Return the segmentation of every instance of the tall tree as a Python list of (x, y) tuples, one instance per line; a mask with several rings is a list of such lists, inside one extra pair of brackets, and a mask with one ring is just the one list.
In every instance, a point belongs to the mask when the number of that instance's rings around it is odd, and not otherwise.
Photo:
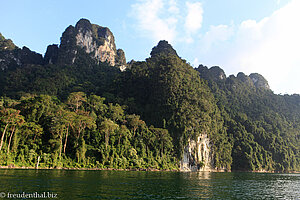
[(70, 109), (74, 111), (76, 112), (74, 113), (78, 113), (80, 109), (83, 105), (87, 101), (86, 94), (82, 92), (75, 92), (71, 93), (68, 97), (67, 104), (68, 104)]
[(17, 130), (16, 129), (21, 126), (22, 126), (22, 125), (25, 121), (23, 116), (18, 113), (12, 120), (11, 124), (12, 126), (12, 131), (9, 137), (9, 140), (7, 150), (8, 154), (10, 151), (10, 149), (12, 138), (14, 134)]
[(15, 124), (17, 121), (21, 121), (23, 120), (21, 116), (20, 117), (20, 112), (21, 111), (10, 108), (6, 108), (2, 107), (0, 111), (0, 117), (1, 121), (5, 124), (5, 127), (2, 134), (0, 145), (0, 152), (3, 146), (4, 137), (8, 127), (10, 125), (14, 126), (14, 122)]
[(101, 124), (99, 128), (101, 132), (103, 132), (105, 136), (105, 147), (107, 151), (107, 147), (109, 142), (109, 137), (111, 133), (115, 131), (118, 127), (118, 125), (111, 120), (109, 119), (104, 119), (104, 120)]

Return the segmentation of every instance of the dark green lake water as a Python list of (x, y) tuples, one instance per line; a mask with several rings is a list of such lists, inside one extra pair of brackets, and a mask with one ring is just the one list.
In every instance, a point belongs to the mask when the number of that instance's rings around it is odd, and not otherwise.
[(156, 199), (300, 199), (300, 174), (274, 174), (252, 173), (215, 173), (203, 172), (195, 173), (163, 172), (106, 171), (44, 170), (25, 170), (13, 169), (15, 170), (0, 169), (0, 196), (7, 196), (9, 194), (32, 194), (36, 192), (40, 195), (44, 193), (57, 194), (57, 199)]

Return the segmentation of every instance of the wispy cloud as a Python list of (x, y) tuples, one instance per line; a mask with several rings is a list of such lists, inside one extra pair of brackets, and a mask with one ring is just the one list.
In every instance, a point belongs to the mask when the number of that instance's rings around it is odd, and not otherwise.
[[(297, 80), (300, 72), (299, 68), (300, 64), (300, 59), (299, 55), (300, 49), (300, 26), (298, 20), (300, 17), (299, 8), (300, 10), (300, 4), (299, 0), (293, 0), (289, 4), (273, 13), (272, 15), (257, 22), (253, 21), (246, 21), (241, 24), (238, 31), (236, 45), (240, 53), (236, 52), (236, 65), (240, 65), (242, 69), (248, 72), (251, 70), (259, 72), (265, 75), (273, 87), (279, 92), (290, 92), (288, 93), (296, 92), (300, 93), (300, 86), (291, 84), (292, 79)], [(284, 91), (284, 88), (289, 88), (289, 91)]]
[[(175, 38), (177, 33), (176, 30), (177, 20), (178, 22), (177, 16), (176, 16), (179, 11), (175, 1), (171, 0), (167, 2), (163, 0), (142, 0), (132, 6), (131, 14), (137, 21), (137, 27), (143, 34), (145, 36), (157, 41), (158, 40), (164, 39), (172, 42)], [(164, 9), (168, 11), (168, 13), (163, 13)]]
[(205, 35), (201, 38), (203, 46), (202, 50), (205, 52), (210, 51), (213, 46), (222, 42), (229, 40), (230, 38), (234, 33), (234, 28), (231, 24), (230, 26), (226, 25), (221, 25), (215, 26), (211, 25), (209, 31), (205, 33)]
[[(259, 21), (251, 20), (247, 20), (236, 26), (230, 25), (221, 25), (213, 27), (205, 34), (204, 39), (197, 45), (202, 46), (206, 43), (209, 47), (212, 44), (217, 44), (207, 52), (203, 52), (199, 57), (206, 57), (210, 58), (210, 63), (220, 63), (228, 73), (236, 73), (240, 71), (247, 73), (257, 72), (266, 77), (274, 91), (278, 93), (300, 93), (300, 89), (299, 84), (294, 84), (291, 80), (298, 80), (300, 72), (300, 26), (299, 22), (300, 16), (300, 0), (292, 0), (289, 4), (276, 11), (271, 15)], [(225, 43), (230, 40), (229, 44)]]
[(197, 33), (202, 26), (203, 16), (203, 11), (202, 4), (199, 2), (192, 3), (190, 2), (186, 2), (185, 7), (186, 5), (187, 14), (185, 18), (185, 22), (184, 27), (185, 28), (184, 37), (182, 37), (181, 41), (183, 41), (187, 43), (191, 43), (194, 42), (193, 36)]
[(201, 28), (203, 19), (203, 13), (202, 4), (199, 2), (192, 3), (190, 2), (186, 2), (187, 14), (185, 21), (185, 27), (187, 32), (190, 33), (194, 33), (198, 31)]
[(300, 16), (300, 0), (292, 0), (287, 4), (270, 15), (260, 20), (256, 20), (248, 19), (236, 25), (233, 21), (229, 24), (211, 25), (206, 33), (201, 33), (202, 29), (203, 17), (204, 12), (202, 3), (191, 0), (184, 2), (177, 0), (138, 0), (131, 8), (131, 15), (135, 21), (135, 25), (138, 31), (145, 37), (155, 42), (164, 39), (175, 45), (179, 44), (184, 47), (194, 66), (200, 62), (207, 65), (220, 65), (229, 74), (242, 71), (248, 74), (254, 72), (260, 73), (267, 78), (272, 89), (276, 92), (300, 93), (300, 83), (295, 84), (290, 80), (297, 80), (300, 73), (300, 26), (299, 22)]
[[(197, 33), (202, 26), (203, 14), (202, 4), (198, 2), (195, 3), (187, 2), (182, 7), (177, 0), (140, 0), (131, 6), (131, 16), (136, 20), (137, 24), (137, 29), (146, 37), (150, 38), (156, 42), (163, 39), (167, 40), (172, 43), (179, 41), (191, 41), (193, 34)], [(185, 30), (184, 32), (181, 30)]]
[(177, 3), (175, 0), (169, 0), (168, 3), (169, 9), (168, 7), (168, 12), (174, 14), (179, 14), (180, 11)]

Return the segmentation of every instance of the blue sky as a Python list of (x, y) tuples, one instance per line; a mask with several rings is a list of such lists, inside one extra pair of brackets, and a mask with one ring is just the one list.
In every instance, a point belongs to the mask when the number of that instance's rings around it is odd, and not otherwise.
[(300, 0), (294, 0), (178, 0), (94, 0), (90, 1), (62, 0), (2, 0), (0, 16), (0, 32), (7, 38), (11, 38), (18, 47), (26, 46), (35, 51), (44, 54), (48, 44), (59, 43), (61, 34), (68, 25), (75, 25), (80, 18), (88, 18), (93, 24), (109, 27), (115, 36), (117, 48), (121, 48), (125, 51), (127, 60), (143, 60), (148, 57), (153, 46), (163, 39), (168, 40), (177, 51), (180, 56), (196, 67), (201, 63), (209, 67), (217, 65), (224, 69), (227, 75), (236, 74), (241, 71), (248, 75), (253, 72), (261, 73), (269, 82), (271, 88), (275, 93), (290, 94), (296, 93), (300, 94), (300, 43)]

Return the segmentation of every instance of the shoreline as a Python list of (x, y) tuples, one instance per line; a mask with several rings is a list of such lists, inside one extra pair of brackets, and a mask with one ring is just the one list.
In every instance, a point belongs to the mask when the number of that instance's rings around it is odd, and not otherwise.
[(162, 170), (151, 168), (144, 169), (142, 168), (128, 169), (124, 169), (106, 168), (77, 168), (59, 167), (38, 167), (40, 168), (32, 167), (28, 167), (22, 166), (24, 167), (10, 166), (0, 166), (0, 170), (3, 169), (19, 169), (42, 170), (74, 170), (91, 171), (163, 171), (176, 172), (180, 172), (180, 170)]
[(281, 173), (288, 174), (300, 174), (300, 171), (290, 171), (286, 172), (272, 171), (266, 171), (262, 170), (250, 171), (233, 170), (229, 171), (220, 170), (194, 171), (190, 171), (170, 170), (161, 170), (152, 168), (142, 169), (144, 168), (126, 169), (104, 168), (77, 168), (57, 167), (44, 167), (40, 168), (32, 167), (28, 167), (22, 166), (24, 167), (8, 166), (0, 166), (0, 170), (3, 169), (21, 169), (40, 170), (69, 170), (88, 171), (148, 171), (167, 172), (184, 172), (182, 173), (191, 172), (222, 172), (220, 173), (229, 172), (237, 172), (256, 173), (270, 173), (277, 174)]

